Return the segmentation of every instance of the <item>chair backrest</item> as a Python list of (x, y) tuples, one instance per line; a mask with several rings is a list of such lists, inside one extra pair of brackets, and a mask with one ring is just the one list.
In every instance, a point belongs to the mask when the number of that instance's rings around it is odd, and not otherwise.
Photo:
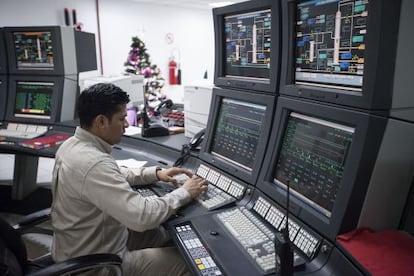
[(20, 275), (26, 272), (27, 266), (27, 255), (26, 248), (22, 240), (19, 232), (15, 229), (6, 221), (0, 217), (0, 265), (4, 272), (4, 273), (0, 275)]

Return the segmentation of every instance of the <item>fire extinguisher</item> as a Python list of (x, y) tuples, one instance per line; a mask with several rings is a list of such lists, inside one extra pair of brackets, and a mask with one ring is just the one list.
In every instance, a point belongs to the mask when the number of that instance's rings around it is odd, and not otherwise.
[(171, 59), (169, 63), (169, 83), (172, 85), (178, 84), (177, 73), (176, 74), (177, 68), (177, 63), (173, 60), (175, 59)]

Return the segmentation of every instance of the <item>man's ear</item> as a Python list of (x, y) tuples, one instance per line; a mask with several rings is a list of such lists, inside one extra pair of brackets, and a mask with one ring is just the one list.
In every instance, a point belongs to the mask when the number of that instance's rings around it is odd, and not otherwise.
[(98, 129), (101, 129), (107, 126), (108, 120), (105, 116), (101, 114), (101, 115), (96, 116), (94, 120), (95, 127)]

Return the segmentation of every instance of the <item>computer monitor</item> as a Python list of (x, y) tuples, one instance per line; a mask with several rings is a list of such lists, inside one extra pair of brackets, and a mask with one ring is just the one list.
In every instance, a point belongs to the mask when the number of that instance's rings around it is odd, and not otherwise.
[(252, 185), (256, 182), (263, 159), (270, 130), (273, 111), (275, 103), (275, 97), (269, 95), (250, 93), (228, 89), (213, 88), (213, 91), (209, 116), (203, 144), (200, 154), (200, 158), (209, 164), (218, 168)]
[(306, 98), (359, 108), (381, 110), (388, 109), (392, 103), (392, 92), (398, 33), (400, 8), (400, 1), (374, 0), (341, 0), (337, 1), (323, 0), (308, 0), (302, 1), (282, 0), (283, 26), (283, 49), (280, 84), (280, 94)]
[(7, 57), (4, 38), (3, 28), (0, 28), (0, 75), (3, 74), (7, 74), (8, 68), (7, 61)]
[(7, 99), (7, 77), (2, 75), (0, 75), (0, 121), (3, 121), (5, 116)]
[(52, 124), (58, 122), (74, 119), (76, 98), (76, 81), (62, 77), (46, 76), (11, 76), (9, 79), (8, 99), (6, 115), (6, 121), (11, 122), (15, 122), (39, 124)]
[(253, 0), (218, 8), (213, 9), (213, 13), (215, 37), (215, 71), (214, 82), (216, 86), (221, 86), (239, 89), (245, 89), (275, 94), (279, 78), (279, 51), (281, 46), (280, 31), (280, 12), (279, 1), (265, 0)]
[(36, 27), (4, 27), (6, 45), (9, 63), (9, 70), (10, 74), (47, 75), (71, 75), (77, 73), (76, 53), (74, 29), (69, 27), (57, 26), (40, 26)]
[(372, 173), (387, 122), (385, 118), (317, 103), (295, 99), (279, 97), (271, 136), (263, 167), (257, 184), (258, 188), (282, 206), (286, 207), (287, 185), (290, 185), (290, 212), (305, 223), (326, 237), (333, 241), (337, 235), (354, 229), (358, 224)]

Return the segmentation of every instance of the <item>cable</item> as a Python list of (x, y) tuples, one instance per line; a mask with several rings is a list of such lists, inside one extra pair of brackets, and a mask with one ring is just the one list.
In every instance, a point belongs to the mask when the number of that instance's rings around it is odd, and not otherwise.
[(191, 146), (188, 144), (184, 144), (182, 147), (181, 151), (181, 155), (180, 156), (175, 162), (173, 165), (175, 167), (179, 167), (187, 160), (190, 155), (191, 150)]

